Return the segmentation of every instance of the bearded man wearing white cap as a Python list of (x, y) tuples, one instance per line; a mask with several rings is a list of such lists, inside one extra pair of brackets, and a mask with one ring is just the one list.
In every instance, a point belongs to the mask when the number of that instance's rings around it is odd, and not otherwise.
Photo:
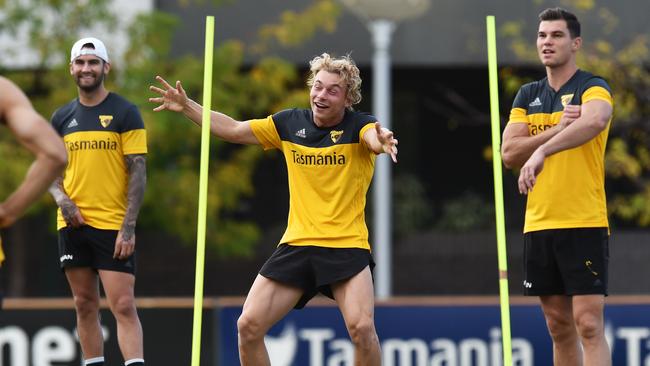
[(77, 318), (77, 327), (85, 365), (104, 366), (103, 340), (99, 316), (99, 281), (101, 281), (111, 311), (116, 318), (118, 342), (126, 365), (135, 366), (144, 365), (142, 328), (137, 313), (134, 296), (136, 262), (135, 241), (135, 228), (146, 185), (146, 134), (143, 121), (137, 107), (122, 97), (105, 89), (104, 79), (111, 69), (108, 53), (103, 42), (95, 38), (83, 38), (76, 42), (71, 49), (70, 72), (78, 87), (78, 97), (56, 111), (51, 120), (53, 127), (63, 138), (69, 158), (63, 177), (59, 177), (49, 189), (58, 206), (57, 222), (60, 262), (73, 294)]

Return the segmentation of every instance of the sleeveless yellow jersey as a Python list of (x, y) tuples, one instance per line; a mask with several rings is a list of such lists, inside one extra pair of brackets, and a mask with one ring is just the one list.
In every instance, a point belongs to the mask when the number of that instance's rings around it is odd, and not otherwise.
[[(79, 208), (87, 224), (97, 229), (120, 230), (127, 206), (128, 172), (123, 155), (136, 154), (143, 154), (147, 152), (144, 124), (137, 107), (117, 94), (109, 93), (106, 99), (97, 106), (87, 107), (74, 100), (56, 111), (52, 118), (52, 126), (63, 138), (68, 155), (68, 164), (64, 173), (63, 187), (65, 192)], [(57, 214), (57, 228), (66, 227), (60, 209)]]
[(282, 151), (287, 165), (290, 197), (290, 205), (287, 229), (279, 242), (297, 246), (313, 246), (337, 248), (359, 248), (370, 249), (365, 217), (366, 194), (371, 181), (374, 169), (375, 154), (368, 148), (363, 139), (363, 134), (369, 129), (374, 127), (375, 117), (367, 114), (347, 111), (341, 123), (332, 128), (319, 128), (314, 124), (311, 110), (292, 109), (280, 112), (266, 118), (251, 121), (252, 131), (265, 149), (277, 148)]
[[(604, 157), (609, 128), (609, 123), (607, 128), (587, 143), (572, 149), (559, 152), (545, 159), (544, 167), (527, 199), (524, 232), (552, 229), (598, 227), (608, 227), (608, 223), (604, 182)], [(603, 79), (584, 71), (578, 70), (567, 83), (556, 92), (549, 86), (546, 78), (522, 86), (515, 98), (508, 123), (527, 123), (530, 135), (534, 135), (558, 124), (566, 104), (579, 105), (595, 99), (603, 100), (613, 105), (613, 100), (610, 87)]]
[(0, 236), (0, 266), (1, 266), (5, 258), (5, 257), (2, 246), (2, 240)]

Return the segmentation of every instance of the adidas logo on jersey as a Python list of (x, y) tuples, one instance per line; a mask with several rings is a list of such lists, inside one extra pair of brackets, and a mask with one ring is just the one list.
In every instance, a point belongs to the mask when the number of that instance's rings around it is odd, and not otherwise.
[(68, 123), (67, 128), (70, 128), (78, 126), (78, 122), (73, 117), (73, 120), (72, 120)]
[(296, 136), (303, 138), (306, 138), (306, 129), (304, 128), (300, 130), (295, 133), (295, 137)]
[(534, 101), (529, 104), (530, 107), (541, 106), (542, 104), (539, 98), (540, 97), (536, 97)]

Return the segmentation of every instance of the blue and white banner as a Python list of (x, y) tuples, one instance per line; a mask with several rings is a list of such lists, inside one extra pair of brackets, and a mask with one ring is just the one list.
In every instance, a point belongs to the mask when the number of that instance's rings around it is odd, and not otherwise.
[[(76, 329), (76, 317), (73, 309), (24, 308), (26, 309), (0, 309), (0, 366), (66, 366), (82, 365), (82, 354)], [(193, 310), (188, 308), (141, 308), (138, 312), (144, 331), (145, 362), (152, 365), (186, 365), (190, 363), (191, 357)], [(106, 309), (101, 309), (101, 323), (104, 340), (104, 354), (107, 365), (123, 365), (123, 359), (118, 345), (116, 325), (112, 314)], [(214, 321), (215, 309), (205, 309), (203, 313), (202, 351), (201, 366), (213, 366), (217, 363), (214, 353), (216, 346), (216, 341), (213, 335), (216, 328)]]
[[(498, 305), (452, 305), (448, 306), (422, 305), (378, 305), (376, 309), (376, 324), (382, 347), (384, 366), (496, 366), (502, 363), (500, 315)], [(76, 335), (74, 309), (25, 309), (0, 310), (0, 366), (39, 366), (80, 365), (81, 353)], [(332, 306), (310, 306), (303, 310), (293, 311), (270, 331), (266, 340), (273, 366), (352, 366), (353, 348), (339, 312), (332, 301)], [(192, 323), (192, 308), (141, 308), (139, 312), (145, 333), (145, 358), (148, 363), (177, 365), (189, 362), (191, 353)], [(635, 305), (606, 304), (606, 334), (613, 353), (613, 366), (650, 366), (650, 302)], [(236, 323), (241, 311), (240, 301), (235, 307), (231, 300), (211, 309), (204, 309), (203, 320), (201, 366), (239, 366)], [(551, 344), (540, 308), (536, 305), (514, 305), (511, 309), (513, 364), (519, 366), (546, 366), (552, 364)], [(104, 308), (102, 316), (107, 362), (118, 365), (122, 360), (117, 343), (113, 316)]]
[[(376, 325), (382, 348), (383, 366), (493, 366), (502, 365), (502, 351), (499, 307), (495, 305), (474, 306), (377, 306), (376, 311)], [(299, 311), (293, 311), (270, 331), (266, 341), (273, 366), (309, 365), (314, 366), (352, 366), (354, 351), (338, 309), (334, 306), (312, 306)], [(650, 305), (608, 305), (606, 309), (606, 333), (613, 352), (613, 365), (642, 366), (650, 365)], [(520, 305), (511, 307), (513, 366), (552, 365), (552, 346), (540, 307), (536, 305)], [(236, 321), (241, 312), (241, 307), (223, 307), (219, 315), (219, 366), (238, 365)]]

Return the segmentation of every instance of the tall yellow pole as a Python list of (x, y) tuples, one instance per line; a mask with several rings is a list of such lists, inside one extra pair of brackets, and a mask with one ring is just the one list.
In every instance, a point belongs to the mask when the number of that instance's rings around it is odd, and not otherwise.
[(499, 110), (497, 56), (495, 22), (495, 17), (490, 15), (486, 17), (487, 29), (487, 41), (491, 119), (492, 148), (495, 202), (496, 226), (498, 257), (500, 303), (503, 351), (503, 365), (508, 366), (512, 365), (512, 355), (508, 279), (505, 228), (504, 206), (502, 178), (502, 162), (500, 152), (500, 115)]
[(200, 362), (203, 298), (206, 230), (208, 178), (209, 159), (210, 137), (210, 124), (213, 58), (214, 30), (214, 16), (206, 16), (205, 46), (202, 123), (201, 136), (201, 154), (200, 167), (199, 190), (198, 220), (197, 229), (197, 248), (193, 321), (192, 357), (191, 366), (199, 366)]

